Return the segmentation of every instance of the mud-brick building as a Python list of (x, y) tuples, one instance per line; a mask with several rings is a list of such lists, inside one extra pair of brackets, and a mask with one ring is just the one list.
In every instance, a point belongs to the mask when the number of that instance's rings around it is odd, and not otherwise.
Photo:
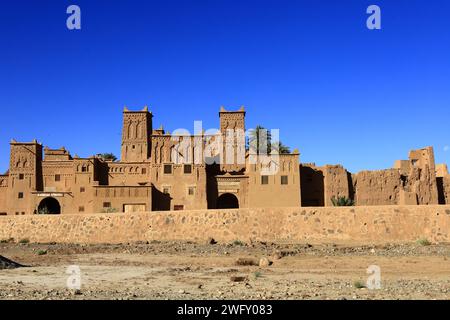
[[(222, 107), (219, 113), (220, 129), (217, 133), (171, 134), (162, 128), (153, 129), (153, 114), (146, 107), (139, 111), (131, 111), (125, 108), (123, 112), (121, 156), (119, 161), (106, 160), (100, 156), (85, 158), (73, 156), (65, 148), (53, 149), (46, 147), (36, 141), (30, 142), (11, 141), (9, 170), (0, 177), (0, 215), (97, 213), (104, 212), (132, 212), (229, 208), (317, 206), (332, 206), (332, 197), (345, 197), (354, 200), (355, 205), (405, 205), (450, 204), (450, 177), (446, 165), (435, 165), (433, 147), (410, 151), (408, 160), (397, 160), (392, 170), (368, 171), (351, 174), (341, 165), (317, 166), (313, 164), (300, 164), (299, 151), (268, 157), (260, 157), (254, 152), (248, 150), (244, 139), (238, 135), (229, 137), (227, 132), (245, 132), (245, 110), (227, 111)], [(219, 138), (228, 143), (217, 144)]]
[[(212, 135), (205, 134), (174, 136), (162, 129), (153, 129), (153, 116), (146, 106), (141, 112), (124, 109), (121, 149), (121, 159), (117, 161), (108, 161), (99, 156), (84, 158), (73, 156), (64, 148), (56, 149), (44, 148), (38, 141), (28, 142), (11, 141), (10, 167), (7, 173), (0, 176), (0, 214), (20, 215), (29, 214), (60, 214), (107, 212), (123, 212), (251, 207), (272, 206), (300, 206), (300, 191), (299, 152), (280, 155), (276, 162), (276, 174), (264, 175), (264, 168), (273, 164), (251, 161), (252, 156), (236, 138), (231, 143), (232, 149), (212, 147), (220, 134), (226, 136), (227, 130), (245, 130), (245, 110), (227, 111), (222, 108), (219, 113), (220, 132)], [(198, 151), (203, 152), (209, 145), (211, 151), (208, 158), (193, 156)], [(218, 161), (211, 163), (210, 159), (222, 159), (233, 158), (231, 163)], [(189, 140), (189, 148), (178, 148), (185, 140)]]

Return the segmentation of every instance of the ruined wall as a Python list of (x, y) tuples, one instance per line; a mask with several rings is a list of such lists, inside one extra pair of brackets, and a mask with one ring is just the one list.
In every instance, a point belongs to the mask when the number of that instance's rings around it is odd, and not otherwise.
[(333, 206), (331, 199), (334, 197), (336, 198), (341, 197), (351, 198), (351, 191), (349, 177), (347, 170), (340, 165), (328, 165), (322, 168), (324, 175), (324, 186), (325, 206)]
[(421, 168), (412, 168), (407, 178), (404, 188), (405, 191), (415, 193), (417, 198), (417, 204), (421, 205), (432, 204), (438, 204), (438, 197), (437, 182), (435, 173), (434, 168), (432, 171), (427, 167), (423, 169)]
[(450, 206), (383, 206), (379, 207), (270, 208), (227, 210), (132, 213), (99, 214), (49, 215), (0, 216), (0, 240), (12, 238), (18, 240), (26, 238), (33, 242), (109, 243), (117, 243), (137, 241), (173, 240), (206, 241), (210, 236), (220, 242), (229, 242), (238, 239), (242, 241), (303, 242), (351, 242), (356, 243), (411, 242), (423, 237), (435, 242), (450, 242)]
[(394, 205), (399, 203), (400, 195), (400, 191), (402, 188), (402, 177), (398, 169), (387, 169), (389, 170), (371, 171), (363, 171), (354, 175), (353, 185), (355, 193), (355, 202), (357, 206), (372, 205)]

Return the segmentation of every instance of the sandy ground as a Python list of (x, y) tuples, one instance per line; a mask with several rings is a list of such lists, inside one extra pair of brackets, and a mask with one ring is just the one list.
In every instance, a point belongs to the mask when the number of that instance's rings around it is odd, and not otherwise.
[[(113, 245), (30, 244), (0, 243), (0, 255), (30, 267), (0, 270), (0, 299), (450, 299), (450, 243), (426, 246), (418, 244), (358, 246), (360, 245), (300, 244), (295, 245), (266, 243), (243, 244), (200, 244), (176, 242), (154, 242)], [(372, 264), (381, 268), (381, 289), (358, 288), (355, 281), (365, 285), (368, 275), (365, 270)], [(69, 265), (78, 265), (81, 272), (81, 289), (77, 291), (66, 288), (69, 276), (66, 272)], [(273, 263), (269, 266), (260, 267), (259, 265), (243, 266), (236, 263), (238, 258), (250, 258), (257, 262), (265, 256)], [(236, 276), (245, 277), (243, 281), (235, 282), (230, 279)]]

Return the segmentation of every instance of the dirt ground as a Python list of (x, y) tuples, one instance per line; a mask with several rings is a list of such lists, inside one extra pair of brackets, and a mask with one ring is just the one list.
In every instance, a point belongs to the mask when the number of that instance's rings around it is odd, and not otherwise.
[[(290, 244), (257, 243), (245, 244), (238, 242), (227, 244), (199, 244), (184, 242), (153, 242), (110, 245), (40, 244), (0, 243), (0, 255), (29, 267), (0, 270), (0, 299), (306, 299), (450, 299), (450, 244), (421, 245), (417, 243), (376, 245)], [(374, 290), (363, 287), (368, 277), (366, 270), (371, 265), (379, 265), (381, 273), (381, 289)], [(67, 289), (67, 267), (76, 264), (80, 268), (81, 290)], [(240, 258), (246, 258), (257, 265), (240, 265), (236, 262)], [(260, 258), (267, 258), (272, 265), (259, 266)]]

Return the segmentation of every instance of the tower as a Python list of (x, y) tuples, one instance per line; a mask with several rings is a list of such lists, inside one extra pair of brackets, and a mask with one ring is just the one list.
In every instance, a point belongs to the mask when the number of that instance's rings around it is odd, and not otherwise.
[(245, 111), (243, 105), (238, 111), (226, 111), (222, 106), (219, 113), (220, 121), (220, 131), (222, 135), (223, 149), (221, 160), (221, 171), (233, 173), (243, 172), (245, 169)]
[(145, 161), (150, 158), (151, 146), (150, 135), (152, 131), (152, 114), (148, 110), (147, 105), (142, 111), (130, 111), (125, 106), (123, 113), (122, 146), (121, 144), (121, 162), (140, 162)]
[(8, 211), (17, 214), (28, 214), (33, 213), (32, 192), (41, 191), (42, 189), (42, 145), (35, 140), (30, 143), (22, 143), (12, 140), (11, 143), (10, 159), (9, 180), (8, 196), (7, 203)]

